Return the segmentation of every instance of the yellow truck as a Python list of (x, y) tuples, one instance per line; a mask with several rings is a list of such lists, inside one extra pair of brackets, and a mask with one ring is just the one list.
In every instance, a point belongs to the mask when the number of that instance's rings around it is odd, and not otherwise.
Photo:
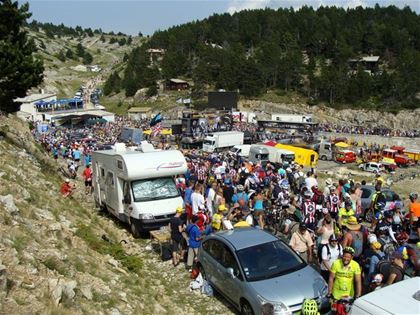
[(299, 147), (297, 147), (289, 145), (280, 144), (276, 144), (275, 147), (291, 151), (295, 153), (295, 162), (305, 167), (305, 166), (309, 167), (313, 167), (317, 164), (318, 158), (318, 154), (316, 151)]

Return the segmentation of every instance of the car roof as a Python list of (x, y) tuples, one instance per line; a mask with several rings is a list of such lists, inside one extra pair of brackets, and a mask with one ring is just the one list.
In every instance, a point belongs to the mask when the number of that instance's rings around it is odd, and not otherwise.
[(279, 239), (268, 232), (263, 231), (259, 229), (250, 227), (251, 228), (239, 228), (232, 230), (224, 231), (214, 234), (215, 238), (220, 238), (229, 243), (236, 250), (240, 250), (246, 248), (252, 247), (257, 245), (275, 241)]
[(401, 281), (391, 285), (369, 293), (355, 300), (354, 305), (359, 308), (373, 310), (372, 307), (376, 307), (376, 311), (383, 314), (418, 314), (420, 310), (419, 305), (419, 300), (413, 296), (420, 291), (420, 277), (414, 277), (409, 279)]

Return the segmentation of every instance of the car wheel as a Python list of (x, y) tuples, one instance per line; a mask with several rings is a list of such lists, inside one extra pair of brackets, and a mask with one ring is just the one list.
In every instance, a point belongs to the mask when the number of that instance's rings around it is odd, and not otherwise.
[(141, 234), (141, 232), (137, 225), (134, 223), (136, 222), (130, 221), (130, 229), (134, 238), (140, 238)]
[(241, 307), (241, 314), (244, 315), (254, 315), (254, 312), (251, 306), (248, 301), (244, 300), (243, 302), (242, 300)]

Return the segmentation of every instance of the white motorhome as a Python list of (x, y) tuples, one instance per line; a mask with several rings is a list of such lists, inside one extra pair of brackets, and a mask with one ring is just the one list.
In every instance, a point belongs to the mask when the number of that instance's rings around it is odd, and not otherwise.
[(237, 131), (228, 131), (224, 132), (217, 132), (209, 134), (204, 138), (203, 144), (203, 151), (211, 153), (217, 151), (221, 149), (226, 149), (232, 147), (236, 145), (242, 145), (244, 142), (244, 133)]
[(230, 152), (237, 156), (244, 157), (248, 157), (250, 152), (251, 145), (235, 145), (234, 147), (230, 149)]
[(134, 236), (139, 237), (142, 232), (159, 228), (169, 222), (171, 217), (175, 214), (176, 208), (183, 205), (183, 200), (174, 181), (174, 176), (185, 173), (187, 169), (187, 163), (182, 153), (176, 150), (162, 151), (150, 149), (144, 149), (145, 152), (127, 149), (124, 144), (117, 144), (114, 150), (93, 151), (92, 156), (93, 180), (95, 201), (98, 206), (107, 210), (122, 221), (128, 223)]

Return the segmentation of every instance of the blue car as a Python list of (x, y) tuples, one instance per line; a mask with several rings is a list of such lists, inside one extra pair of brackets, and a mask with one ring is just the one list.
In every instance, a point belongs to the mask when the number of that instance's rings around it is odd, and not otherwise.
[(211, 285), (229, 301), (243, 314), (291, 314), (300, 310), (304, 299), (315, 299), (321, 311), (328, 309), (329, 304), (326, 296), (328, 292), (327, 284), (317, 271), (303, 261), (288, 245), (278, 238), (264, 231), (253, 228), (240, 228), (238, 229), (211, 234), (203, 241), (198, 254), (199, 267), (203, 275)]

